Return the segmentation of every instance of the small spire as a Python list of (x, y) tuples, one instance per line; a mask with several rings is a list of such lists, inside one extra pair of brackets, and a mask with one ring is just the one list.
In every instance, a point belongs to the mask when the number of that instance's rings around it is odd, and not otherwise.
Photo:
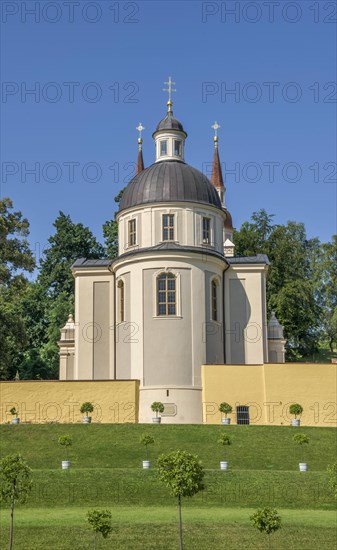
[(220, 160), (219, 156), (218, 147), (218, 137), (217, 132), (220, 126), (216, 121), (212, 127), (215, 133), (214, 138), (214, 154), (212, 172), (211, 181), (217, 189), (224, 188), (224, 185)]
[(167, 105), (168, 109), (168, 113), (172, 113), (172, 104), (173, 106), (172, 97), (172, 92), (176, 92), (177, 90), (172, 87), (173, 86), (177, 83), (171, 80), (171, 76), (169, 76), (169, 78), (167, 82), (163, 82), (168, 86), (167, 88), (163, 88), (163, 91), (167, 91), (168, 93), (168, 100)]
[(136, 169), (136, 175), (137, 175), (142, 171), (144, 170), (144, 166), (142, 150), (142, 142), (143, 144), (142, 135), (142, 131), (146, 128), (144, 127), (143, 127), (141, 121), (138, 126), (135, 128), (137, 129), (139, 133), (138, 142), (138, 155)]
[(217, 132), (218, 130), (221, 126), (215, 121), (213, 126), (212, 124), (212, 127), (214, 130), (215, 134), (213, 140), (214, 138), (214, 144), (216, 148), (218, 145), (218, 137)]

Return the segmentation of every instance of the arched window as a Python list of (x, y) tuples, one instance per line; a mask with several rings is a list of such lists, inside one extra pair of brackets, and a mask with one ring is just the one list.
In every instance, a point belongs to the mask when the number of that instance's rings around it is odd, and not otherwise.
[(124, 322), (125, 318), (125, 294), (124, 283), (121, 279), (118, 282), (118, 291), (119, 297), (118, 295), (119, 313), (119, 322)]
[(171, 273), (162, 273), (157, 278), (157, 316), (163, 316), (176, 315), (176, 277)]
[(218, 295), (217, 297), (218, 292), (218, 288), (217, 281), (213, 279), (211, 285), (211, 317), (213, 321), (218, 321)]

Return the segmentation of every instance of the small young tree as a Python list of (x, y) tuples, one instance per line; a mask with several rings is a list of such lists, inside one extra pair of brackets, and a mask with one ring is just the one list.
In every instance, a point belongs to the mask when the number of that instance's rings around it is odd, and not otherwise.
[(265, 533), (268, 537), (268, 549), (270, 549), (270, 535), (276, 531), (281, 528), (281, 518), (278, 514), (277, 509), (267, 508), (260, 509), (251, 516), (250, 519), (253, 523), (253, 524), (260, 532)]
[(108, 510), (103, 510), (96, 509), (88, 511), (87, 516), (87, 520), (89, 524), (94, 532), (93, 548), (96, 549), (97, 535), (100, 532), (103, 538), (107, 538), (113, 530), (111, 523), (111, 512)]
[(63, 435), (59, 437), (58, 441), (61, 446), (65, 448), (66, 458), (66, 460), (70, 459), (67, 457), (69, 456), (68, 449), (71, 445), (72, 446), (73, 441), (70, 435)]
[(94, 407), (92, 403), (90, 402), (85, 402), (81, 405), (80, 410), (80, 412), (85, 415), (88, 416), (88, 413), (92, 413), (94, 409)]
[(149, 445), (154, 444), (155, 440), (153, 436), (152, 435), (148, 433), (145, 433), (141, 435), (140, 439), (140, 443), (144, 445), (146, 450), (146, 455), (148, 461), (149, 459), (149, 448), (148, 450)]
[(227, 414), (233, 413), (232, 412), (233, 409), (231, 405), (225, 402), (221, 402), (219, 406), (219, 411), (226, 416), (224, 417), (227, 418)]
[(162, 402), (153, 402), (151, 405), (151, 407), (152, 411), (156, 412), (156, 417), (158, 417), (158, 413), (163, 413), (164, 411), (164, 406)]
[(179, 527), (180, 543), (180, 550), (183, 550), (182, 524), (181, 505), (181, 498), (187, 496), (191, 497), (204, 488), (203, 480), (204, 476), (204, 471), (197, 456), (184, 451), (178, 450), (165, 455), (161, 455), (158, 459), (158, 465), (159, 477), (169, 489), (172, 495), (178, 498)]
[(290, 414), (294, 415), (295, 417), (295, 419), (302, 414), (303, 410), (303, 408), (300, 404), (296, 403), (290, 405), (289, 410)]
[(329, 478), (329, 485), (331, 489), (334, 493), (335, 498), (337, 499), (337, 460), (333, 463), (328, 465), (327, 470), (328, 473), (330, 477)]
[(309, 444), (309, 438), (307, 435), (300, 433), (298, 433), (294, 435), (292, 439), (298, 446), (301, 450), (300, 460), (304, 458), (303, 453), (304, 452), (303, 450), (305, 446)]
[(14, 514), (15, 502), (25, 503), (32, 486), (31, 475), (31, 470), (23, 458), (20, 454), (13, 454), (7, 456), (0, 461), (0, 500), (10, 504), (11, 515), (10, 516), (10, 527), (9, 550), (12, 550), (13, 542)]
[(12, 407), (9, 412), (10, 412), (11, 415), (16, 417), (17, 418), (19, 413), (18, 412), (15, 407)]
[(294, 442), (302, 446), (304, 444), (308, 444), (309, 442), (309, 438), (308, 436), (304, 434), (298, 434), (300, 433), (296, 434), (292, 438)]
[(224, 447), (229, 446), (232, 444), (232, 439), (229, 435), (224, 432), (224, 434), (223, 432), (218, 440), (218, 443), (224, 446)]

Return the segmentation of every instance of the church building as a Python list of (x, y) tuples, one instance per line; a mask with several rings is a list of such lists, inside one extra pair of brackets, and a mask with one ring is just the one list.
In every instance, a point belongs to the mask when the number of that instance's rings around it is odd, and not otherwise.
[(153, 414), (150, 408), (152, 401), (164, 402), (166, 422), (202, 423), (202, 389), (201, 366), (209, 364), (257, 365), (284, 362), (284, 343), (282, 329), (274, 316), (267, 327), (266, 280), (269, 259), (264, 255), (241, 257), (234, 255), (232, 216), (227, 208), (218, 145), (218, 123), (214, 124), (214, 159), (211, 179), (185, 162), (186, 132), (181, 122), (174, 116), (171, 97), (172, 83), (169, 78), (167, 112), (153, 133), (156, 155), (154, 163), (144, 169), (142, 150), (141, 124), (139, 128), (137, 173), (124, 190), (117, 215), (119, 251), (116, 259), (93, 260), (82, 258), (76, 260), (72, 267), (75, 283), (75, 321), (71, 316), (61, 332), (60, 347), (60, 380), (140, 380), (139, 422), (150, 422)]

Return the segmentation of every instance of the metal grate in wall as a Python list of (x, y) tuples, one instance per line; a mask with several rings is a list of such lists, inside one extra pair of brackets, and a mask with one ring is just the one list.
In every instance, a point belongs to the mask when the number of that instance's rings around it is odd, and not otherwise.
[(237, 424), (250, 424), (249, 413), (249, 407), (247, 406), (237, 406), (236, 409), (237, 420)]

